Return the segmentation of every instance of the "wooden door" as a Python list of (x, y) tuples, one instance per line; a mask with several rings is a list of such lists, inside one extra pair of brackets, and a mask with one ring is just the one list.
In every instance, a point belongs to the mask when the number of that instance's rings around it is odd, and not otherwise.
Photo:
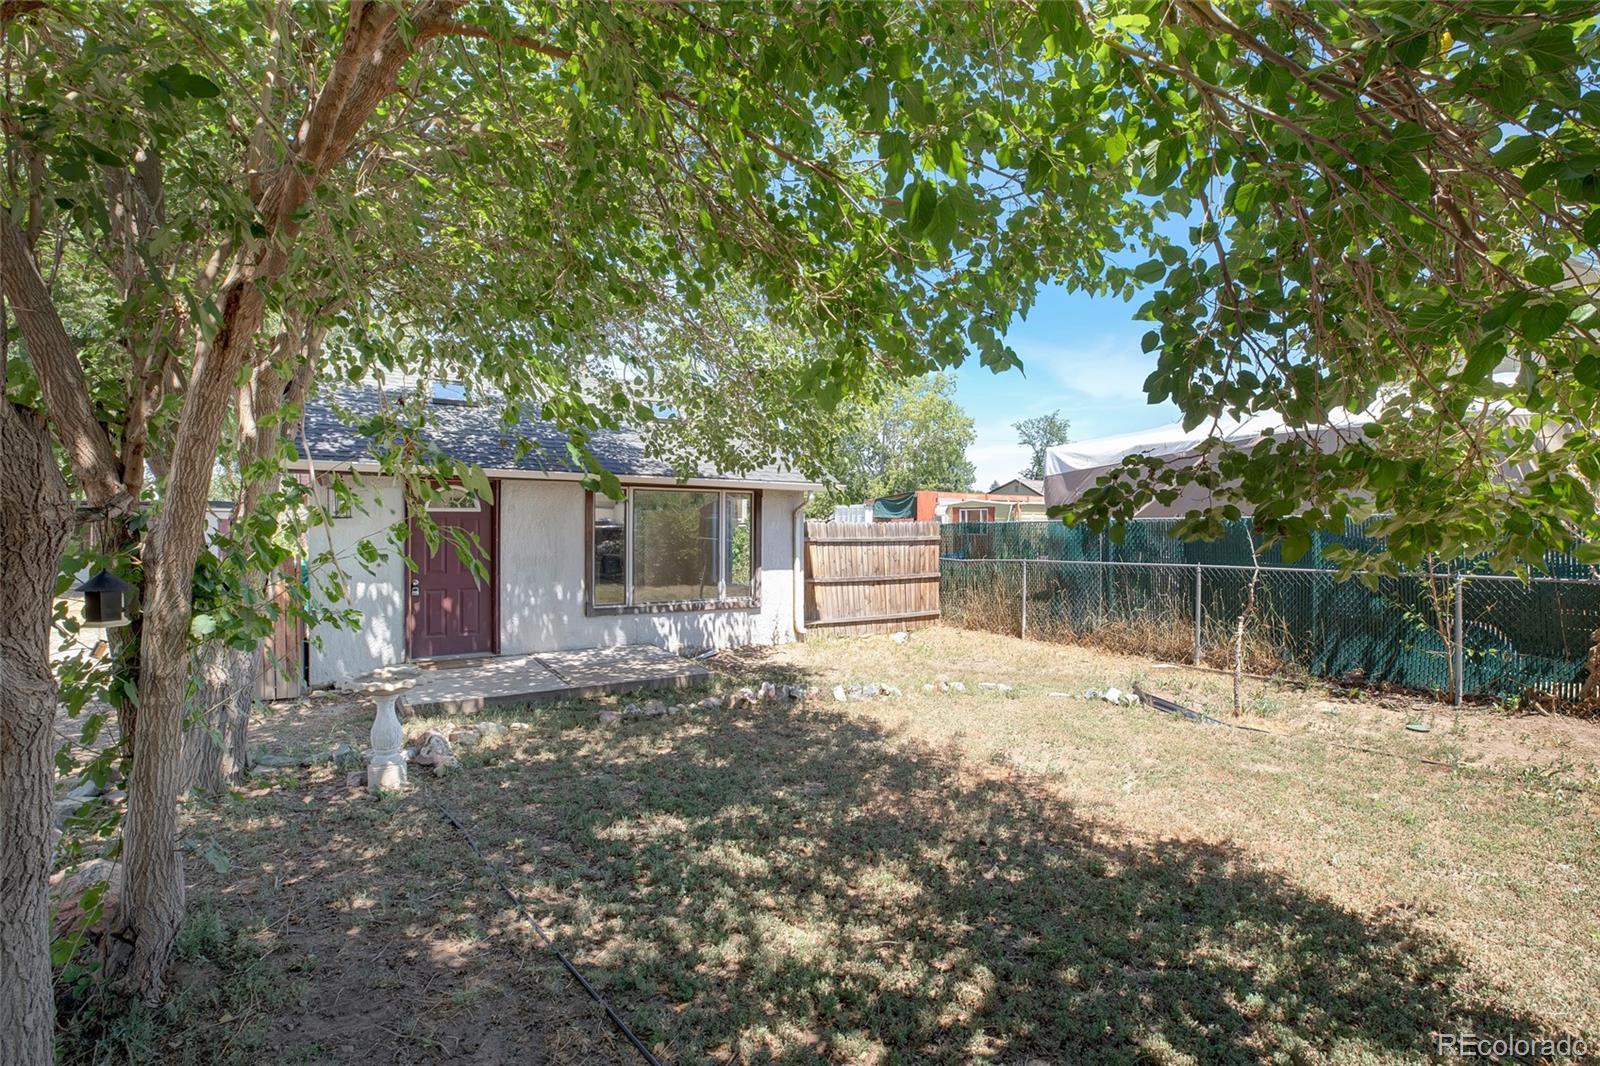
[[(409, 584), (407, 622), (408, 653), (411, 659), (494, 652), (496, 647), (497, 533), (494, 504), (465, 493), (448, 507), (430, 507), (428, 514), (440, 532), (438, 548), (433, 552), (415, 515), (412, 519), (407, 549), (416, 566), (406, 575)], [(487, 572), (480, 581), (464, 558), (451, 529), (476, 539), (476, 556)]]

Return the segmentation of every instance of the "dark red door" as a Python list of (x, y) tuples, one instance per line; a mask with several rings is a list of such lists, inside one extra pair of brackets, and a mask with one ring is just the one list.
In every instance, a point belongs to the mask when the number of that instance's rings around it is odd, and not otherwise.
[[(407, 626), (410, 658), (494, 652), (496, 566), (494, 506), (465, 493), (459, 505), (446, 509), (430, 509), (428, 513), (440, 533), (438, 551), (432, 551), (416, 517), (412, 519), (407, 551), (418, 566), (408, 573), (409, 588)], [(451, 531), (458, 531), (487, 573), (480, 581), (463, 556)]]

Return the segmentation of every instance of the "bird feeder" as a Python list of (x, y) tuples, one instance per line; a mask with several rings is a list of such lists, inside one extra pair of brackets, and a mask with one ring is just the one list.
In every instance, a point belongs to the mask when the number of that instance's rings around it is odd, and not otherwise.
[(127, 625), (130, 621), (126, 609), (126, 599), (133, 586), (121, 580), (109, 572), (101, 570), (73, 590), (82, 593), (84, 598), (83, 626), (106, 628)]

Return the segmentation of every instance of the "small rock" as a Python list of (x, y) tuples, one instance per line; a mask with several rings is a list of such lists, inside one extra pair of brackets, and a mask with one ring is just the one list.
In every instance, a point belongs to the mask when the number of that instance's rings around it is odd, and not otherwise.
[(87, 801), (70, 798), (65, 798), (54, 802), (53, 824), (58, 828), (63, 828), (68, 819), (77, 813)]
[(758, 698), (763, 701), (769, 701), (776, 698), (777, 694), (777, 687), (773, 682), (765, 681), (760, 684), (758, 692)]
[(807, 685), (786, 685), (784, 688), (784, 693), (787, 698), (791, 700), (803, 700), (809, 697), (811, 689)]
[(1117, 703), (1121, 702), (1123, 694), (1117, 687), (1109, 687), (1104, 692), (1102, 697), (1106, 702)]
[[(336, 760), (337, 749), (330, 751), (296, 755), (273, 753), (261, 754), (252, 764), (259, 767), (273, 769), (309, 767)], [(348, 744), (339, 747), (348, 749)]]
[(481, 742), (481, 735), (479, 731), (470, 729), (460, 729), (452, 731), (449, 735), (449, 739), (452, 745), (463, 747), (475, 747)]
[(509, 729), (517, 732), (530, 730), (532, 726), (528, 723), (519, 721), (510, 723)]
[(599, 721), (603, 723), (614, 723), (620, 720), (622, 716), (620, 712), (614, 709), (604, 709), (599, 712), (598, 717)]
[(1048, 696), (1058, 698), (1078, 698), (1078, 694), (1069, 692), (1054, 691), (1048, 693)]
[(436, 730), (429, 730), (420, 740), (413, 761), (419, 765), (437, 767), (441, 765), (449, 765), (457, 762), (456, 756), (449, 740), (444, 734)]
[(998, 692), (1008, 692), (1013, 690), (1013, 686), (1005, 683), (991, 682), (980, 682), (977, 687), (982, 690)]
[(898, 697), (902, 696), (902, 690), (896, 686), (886, 684), (882, 686), (882, 695), (890, 697)]
[(66, 794), (68, 798), (77, 800), (81, 802), (98, 797), (105, 790), (89, 778), (84, 778), (70, 791)]
[(123, 790), (119, 789), (113, 789), (104, 793), (100, 798), (103, 803), (115, 805), (125, 802), (127, 793)]
[(721, 701), (715, 696), (708, 696), (699, 701), (698, 706), (701, 710), (712, 711), (720, 709), (722, 705)]
[(100, 911), (97, 926), (104, 926), (115, 912), (122, 893), (123, 878), (121, 864), (104, 858), (96, 858), (53, 875), (49, 882), (49, 893), (52, 903), (54, 934), (57, 939), (64, 940), (86, 931), (83, 927), (90, 916), (81, 906), (82, 895), (89, 889), (102, 881), (108, 885), (100, 899)]
[(643, 703), (640, 707), (640, 714), (645, 717), (659, 717), (664, 716), (667, 712), (667, 707), (665, 703), (658, 699), (651, 699)]
[(883, 693), (882, 686), (876, 683), (869, 683), (860, 687), (862, 696), (869, 698), (875, 698)]
[(361, 766), (361, 756), (347, 743), (339, 743), (333, 751), (333, 761), (337, 769), (345, 771), (355, 770)]
[(891, 635), (891, 640), (897, 643), (906, 643), (908, 639), (908, 633), (904, 631), (900, 631)]
[(832, 690), (832, 697), (837, 702), (845, 702), (847, 698), (846, 689), (842, 686), (836, 685)]
[(922, 690), (925, 692), (932, 692), (936, 690), (934, 683), (926, 683), (922, 685)]
[(346, 776), (347, 787), (354, 789), (365, 789), (367, 785), (367, 770), (350, 771)]
[(958, 692), (966, 692), (967, 689), (964, 683), (959, 681), (948, 682), (948, 690)]
[(1087, 688), (1082, 694), (1082, 698), (1089, 700), (1095, 700), (1101, 698), (1101, 691), (1095, 688)]

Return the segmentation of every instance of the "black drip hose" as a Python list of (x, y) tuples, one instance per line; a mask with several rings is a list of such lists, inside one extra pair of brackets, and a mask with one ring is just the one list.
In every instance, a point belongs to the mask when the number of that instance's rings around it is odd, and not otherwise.
[(458, 830), (481, 863), (491, 871), (501, 892), (511, 901), (518, 913), (533, 929), (544, 945), (591, 998), (601, 1006), (612, 1024), (651, 1066), (663, 1066), (660, 1062), (632, 1030), (626, 1021), (590, 983), (529, 915), (521, 899), (507, 884), (499, 868), (485, 856), (467, 829), (442, 803), (434, 799), (433, 803), (443, 816)]
[(1224, 726), (1245, 731), (1261, 733), (1270, 733), (1271, 731), (1242, 724), (1223, 721), (1185, 707), (1175, 702), (1147, 691), (1135, 684), (1134, 692), (1141, 700), (1158, 710), (1170, 715), (1179, 716), (1201, 724)]

